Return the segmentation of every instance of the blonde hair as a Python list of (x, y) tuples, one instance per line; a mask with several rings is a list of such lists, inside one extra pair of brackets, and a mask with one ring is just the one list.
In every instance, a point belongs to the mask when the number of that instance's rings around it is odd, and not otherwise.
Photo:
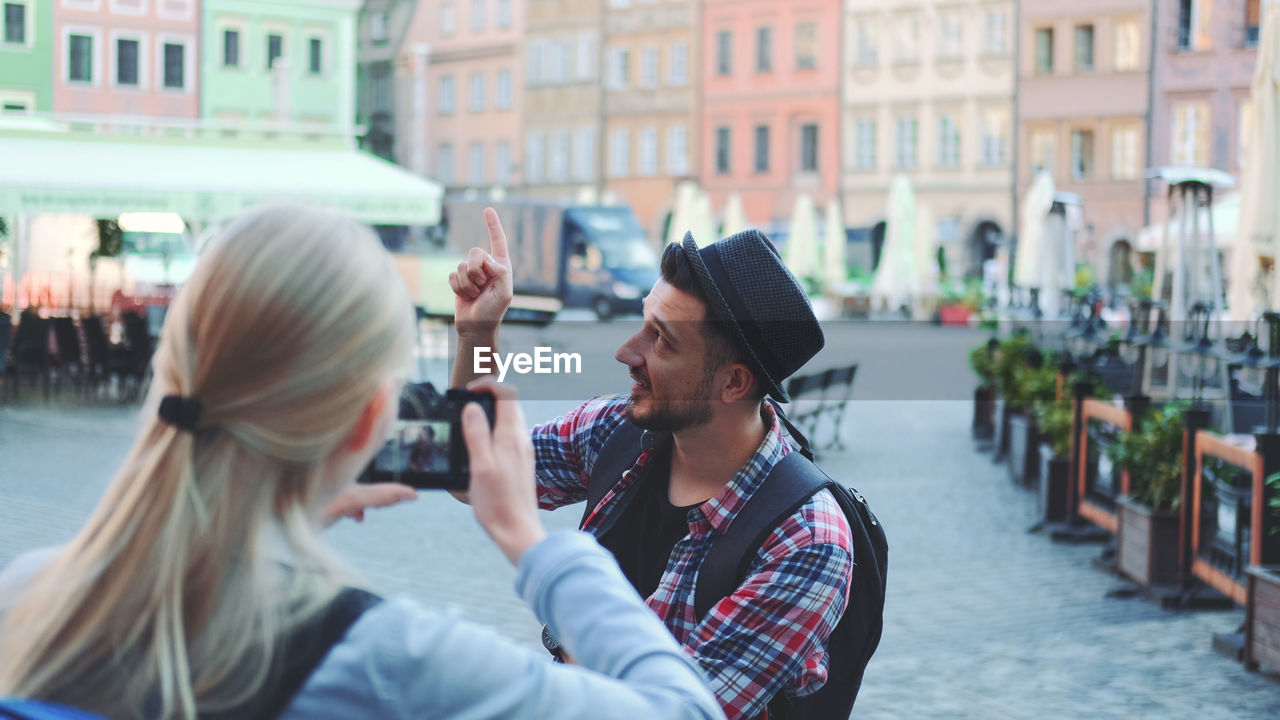
[[(0, 693), (63, 702), (112, 717), (188, 718), (241, 706), (269, 683), (273, 652), (281, 636), (320, 611), (345, 580), (339, 564), (317, 535), (316, 511), (338, 488), (325, 478), (325, 462), (353, 429), (378, 387), (407, 366), (413, 333), (412, 305), (392, 262), (370, 230), (341, 216), (323, 210), (276, 206), (247, 211), (210, 244), (170, 309), (154, 360), (154, 376), (139, 437), (87, 524), (25, 590), (0, 627)], [(197, 433), (182, 431), (156, 418), (160, 397), (170, 395), (193, 397), (204, 406)], [(294, 567), (287, 571), (267, 550), (282, 534)]]

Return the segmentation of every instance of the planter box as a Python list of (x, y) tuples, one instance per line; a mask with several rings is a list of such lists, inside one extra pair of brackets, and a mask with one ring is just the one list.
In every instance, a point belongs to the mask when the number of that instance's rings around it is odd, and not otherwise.
[(1008, 422), (1009, 428), (1008, 453), (1007, 460), (1011, 479), (1018, 484), (1034, 486), (1039, 475), (1038, 435), (1034, 419), (1023, 413), (1011, 415)]
[(1247, 571), (1249, 578), (1247, 636), (1247, 661), (1251, 667), (1262, 666), (1274, 671), (1280, 671), (1280, 566), (1251, 566)]
[(1179, 513), (1173, 512), (1159, 512), (1130, 501), (1126, 496), (1121, 496), (1118, 501), (1119, 529), (1116, 554), (1120, 572), (1143, 586), (1172, 583), (1178, 580)]
[(993, 412), (995, 433), (993, 445), (995, 462), (1000, 462), (1004, 460), (1008, 452), (1009, 436), (1009, 422), (1011, 409), (1006, 401), (1002, 397), (996, 396)]
[(955, 305), (944, 305), (939, 310), (939, 314), (940, 324), (944, 326), (962, 326), (967, 327), (974, 312), (965, 306)]
[(995, 434), (994, 424), (995, 396), (994, 389), (990, 387), (978, 387), (974, 393), (974, 413), (972, 423), (972, 434), (975, 440), (990, 440)]
[(1038, 519), (1048, 523), (1063, 522), (1067, 520), (1067, 495), (1070, 478), (1070, 463), (1068, 458), (1054, 455), (1051, 446), (1046, 443), (1039, 446), (1040, 466), (1037, 500)]

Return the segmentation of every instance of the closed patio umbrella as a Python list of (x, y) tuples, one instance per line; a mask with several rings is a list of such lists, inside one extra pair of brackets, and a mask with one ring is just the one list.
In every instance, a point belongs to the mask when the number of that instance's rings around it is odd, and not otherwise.
[(749, 228), (749, 222), (745, 215), (742, 199), (740, 193), (732, 192), (727, 198), (723, 213), (723, 225), (721, 231), (722, 237), (728, 237)]
[(795, 277), (803, 282), (818, 275), (817, 233), (816, 212), (812, 198), (805, 194), (800, 194), (796, 199), (791, 219), (789, 235), (784, 250), (784, 261)]
[(1051, 174), (1045, 170), (1041, 170), (1035, 176), (1023, 202), (1017, 245), (1013, 280), (1014, 284), (1023, 289), (1041, 286), (1040, 264), (1044, 241), (1044, 229), (1045, 221), (1052, 206), (1055, 193), (1055, 185)]
[[(1276, 258), (1277, 234), (1280, 230), (1280, 204), (1277, 200), (1277, 184), (1280, 180), (1280, 143), (1275, 136), (1280, 130), (1280, 3), (1272, 1), (1264, 5), (1260, 39), (1251, 91), (1252, 111), (1246, 118), (1239, 218), (1235, 246), (1232, 253), (1228, 303), (1232, 320), (1249, 321), (1263, 308), (1263, 296), (1268, 288), (1259, 287), (1259, 250)], [(1269, 298), (1273, 307), (1280, 294), (1273, 287)]]
[(877, 268), (871, 291), (874, 305), (895, 311), (914, 300), (919, 293), (919, 274), (915, 260), (915, 205), (913, 189), (909, 179), (899, 174), (891, 185), (887, 210), (886, 230), (880, 264)]
[(825, 223), (825, 238), (823, 250), (823, 266), (822, 271), (825, 287), (830, 292), (840, 292), (841, 287), (846, 283), (848, 275), (846, 255), (846, 234), (839, 201), (834, 196), (827, 204)]

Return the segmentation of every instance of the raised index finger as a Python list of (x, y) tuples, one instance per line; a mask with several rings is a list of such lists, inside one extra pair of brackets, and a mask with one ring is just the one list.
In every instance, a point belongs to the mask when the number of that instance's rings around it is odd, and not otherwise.
[(488, 231), (491, 247), (490, 254), (505, 265), (510, 266), (507, 240), (496, 210), (490, 207), (484, 209), (484, 215)]

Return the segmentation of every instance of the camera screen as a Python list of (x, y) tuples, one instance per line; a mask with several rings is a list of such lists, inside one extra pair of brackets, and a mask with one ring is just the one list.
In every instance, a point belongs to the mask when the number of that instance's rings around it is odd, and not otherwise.
[(445, 474), (451, 472), (451, 424), (445, 421), (398, 420), (390, 438), (375, 459), (375, 470), (392, 473), (418, 473)]

